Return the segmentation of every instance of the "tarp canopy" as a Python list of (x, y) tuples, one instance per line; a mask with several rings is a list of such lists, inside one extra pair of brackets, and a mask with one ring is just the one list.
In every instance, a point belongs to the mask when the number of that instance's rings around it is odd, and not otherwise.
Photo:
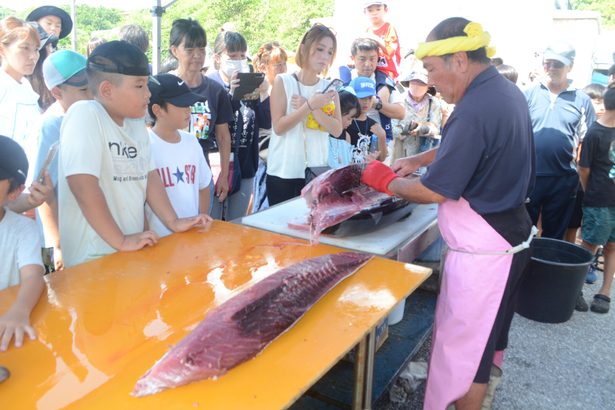
[(153, 18), (152, 25), (152, 74), (157, 74), (160, 68), (161, 48), (161, 22), (162, 16), (168, 7), (169, 7), (178, 0), (171, 0), (163, 5), (161, 0), (154, 0), (151, 10), (152, 18)]

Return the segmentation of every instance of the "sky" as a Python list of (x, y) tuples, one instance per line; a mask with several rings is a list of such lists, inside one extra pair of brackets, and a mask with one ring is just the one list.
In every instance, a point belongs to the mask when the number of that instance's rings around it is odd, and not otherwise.
[[(75, 0), (77, 5), (82, 4), (103, 6), (125, 10), (144, 9), (150, 8), (153, 4), (155, 0)], [(43, 5), (49, 5), (62, 6), (71, 3), (72, 0), (0, 0), (0, 6), (10, 8), (19, 11), (25, 9), (29, 9)], [(169, 0), (162, 0), (161, 3), (166, 4)]]

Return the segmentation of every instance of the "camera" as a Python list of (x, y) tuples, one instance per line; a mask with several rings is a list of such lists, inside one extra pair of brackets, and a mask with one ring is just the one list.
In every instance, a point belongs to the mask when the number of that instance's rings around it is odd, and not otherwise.
[(410, 121), (409, 123), (405, 124), (402, 128), (401, 134), (404, 135), (409, 135), (410, 131), (411, 131), (417, 128), (419, 125), (418, 123), (414, 121)]
[(430, 130), (429, 126), (427, 125), (422, 125), (417, 128), (417, 133), (416, 131), (417, 136), (424, 136), (429, 134)]

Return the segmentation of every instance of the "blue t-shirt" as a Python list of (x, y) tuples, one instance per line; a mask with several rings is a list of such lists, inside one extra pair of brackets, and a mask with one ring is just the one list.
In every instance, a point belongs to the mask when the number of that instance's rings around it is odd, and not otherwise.
[(589, 96), (583, 92), (570, 87), (556, 96), (542, 83), (525, 91), (525, 95), (529, 108), (533, 128), (536, 153), (536, 176), (562, 176), (576, 173), (576, 166), (575, 161), (578, 147), (587, 130), (596, 119), (594, 110)]
[[(50, 106), (43, 115), (39, 137), (39, 142), (37, 158), (32, 171), (33, 178), (37, 178), (45, 162), (50, 147), (55, 143), (59, 141), (60, 135), (60, 130), (64, 117), (64, 113), (58, 101)], [(58, 194), (58, 152), (49, 165), (48, 170), (55, 192), (56, 198)], [(41, 241), (45, 247), (52, 247), (51, 238), (45, 238), (43, 227), (39, 213), (39, 208), (35, 208), (37, 216), (36, 221), (39, 230)]]
[[(60, 128), (64, 117), (64, 113), (59, 106), (59, 102), (49, 107), (43, 116), (39, 138), (38, 155), (32, 171), (35, 179), (38, 176), (45, 161), (50, 147), (55, 143), (59, 141), (60, 133)], [(49, 166), (48, 171), (57, 194), (58, 168), (58, 155), (56, 155)]]
[(514, 84), (500, 75), (494, 67), (489, 67), (477, 76), (469, 86), (448, 120), (442, 132), (442, 140), (435, 159), (421, 179), (422, 183), (431, 190), (447, 198), (456, 200), (462, 197), (468, 201), (473, 210), (480, 214), (487, 214), (514, 209), (522, 205), (526, 198), (534, 177), (534, 149), (531, 124), (526, 102), (522, 93)]

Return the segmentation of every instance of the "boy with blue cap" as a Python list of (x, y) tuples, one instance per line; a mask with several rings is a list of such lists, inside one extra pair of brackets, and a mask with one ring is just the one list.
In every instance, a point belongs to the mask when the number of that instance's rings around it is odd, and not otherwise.
[(359, 100), (361, 111), (359, 115), (353, 119), (351, 125), (346, 130), (349, 134), (351, 139), (351, 143), (356, 149), (363, 160), (367, 160), (370, 151), (377, 153), (377, 157), (372, 159), (384, 160), (387, 155), (387, 151), (386, 134), (381, 125), (366, 115), (376, 102), (376, 84), (371, 78), (365, 77), (357, 77), (350, 82), (349, 87)]

